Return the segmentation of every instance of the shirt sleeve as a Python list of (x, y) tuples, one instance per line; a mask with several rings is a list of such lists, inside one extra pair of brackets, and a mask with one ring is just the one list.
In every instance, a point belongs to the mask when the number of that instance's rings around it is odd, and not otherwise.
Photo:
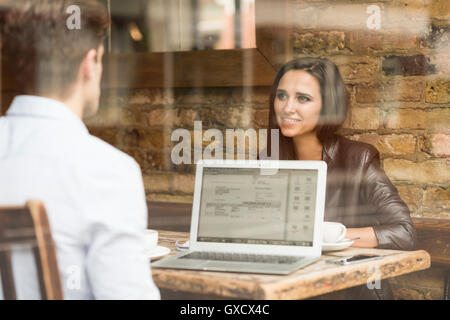
[(367, 167), (363, 176), (363, 186), (362, 188), (364, 200), (376, 211), (377, 224), (373, 228), (379, 244), (377, 248), (403, 250), (414, 250), (416, 243), (417, 235), (410, 216), (410, 212), (407, 206), (400, 197), (396, 188), (389, 179), (380, 165), (380, 159), (378, 151), (368, 153), (369, 158)]
[(147, 218), (148, 214), (145, 197), (145, 193), (140, 169), (137, 163), (130, 158), (126, 158), (127, 161), (122, 161), (105, 165), (104, 169), (95, 171), (86, 181), (85, 217), (87, 221), (86, 240), (86, 255), (85, 264), (86, 272), (91, 291), (96, 299), (160, 299), (160, 293), (152, 279), (149, 256), (145, 254), (144, 237), (144, 231), (147, 227)]

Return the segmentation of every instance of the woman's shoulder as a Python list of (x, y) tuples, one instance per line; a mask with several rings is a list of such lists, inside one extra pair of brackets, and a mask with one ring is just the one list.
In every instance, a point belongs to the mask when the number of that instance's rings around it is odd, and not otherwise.
[(368, 152), (372, 154), (377, 154), (378, 152), (377, 148), (371, 144), (365, 142), (353, 140), (348, 138), (341, 135), (336, 135), (342, 148), (351, 151), (349, 150)]
[(369, 161), (380, 154), (376, 147), (368, 143), (352, 140), (348, 138), (341, 135), (336, 135), (337, 152), (336, 156), (339, 158), (346, 158), (350, 160), (361, 162), (365, 162)]

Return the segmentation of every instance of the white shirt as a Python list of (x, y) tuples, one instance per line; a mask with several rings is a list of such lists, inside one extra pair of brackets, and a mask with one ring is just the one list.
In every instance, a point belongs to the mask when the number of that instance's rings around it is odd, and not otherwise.
[[(16, 96), (5, 118), (0, 116), (0, 205), (24, 205), (27, 200), (42, 200), (46, 207), (56, 248), (57, 257), (65, 299), (160, 299), (160, 294), (151, 277), (150, 263), (144, 249), (144, 231), (147, 227), (147, 209), (141, 171), (135, 160), (99, 139), (90, 135), (82, 121), (64, 104), (47, 98), (32, 96)], [(13, 251), (13, 268), (16, 284), (16, 291), (19, 299), (40, 299), (34, 259), (29, 248)], [(0, 290), (0, 300), (4, 296)]]

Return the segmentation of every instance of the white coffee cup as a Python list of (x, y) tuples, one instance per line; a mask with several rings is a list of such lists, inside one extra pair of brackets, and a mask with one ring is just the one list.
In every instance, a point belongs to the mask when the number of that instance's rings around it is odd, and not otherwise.
[(324, 222), (323, 231), (323, 242), (326, 243), (335, 243), (340, 241), (344, 239), (346, 234), (346, 228), (343, 224), (336, 222)]
[(144, 238), (145, 240), (145, 245), (146, 249), (151, 251), (157, 247), (158, 239), (158, 231), (151, 229), (147, 229), (145, 232)]

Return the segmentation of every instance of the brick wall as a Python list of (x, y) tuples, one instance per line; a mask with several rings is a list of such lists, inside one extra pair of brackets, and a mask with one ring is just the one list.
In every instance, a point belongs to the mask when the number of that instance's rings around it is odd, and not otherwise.
[[(449, 196), (450, 162), (450, 24), (450, 6), (448, 1), (290, 1), (295, 16), (292, 36), (293, 57), (310, 56), (325, 56), (337, 64), (344, 78), (351, 97), (351, 110), (341, 133), (352, 139), (371, 143), (380, 151), (384, 168), (415, 216), (450, 219)], [(259, 88), (149, 89), (124, 91), (116, 90), (104, 91), (99, 114), (88, 122), (91, 132), (108, 141), (135, 157), (141, 165), (149, 199), (190, 202), (192, 198), (194, 167), (190, 165), (174, 165), (170, 160), (170, 150), (176, 143), (170, 141), (170, 135), (175, 128), (187, 128), (193, 134), (193, 121), (202, 120), (203, 129), (216, 128), (224, 132), (225, 128), (264, 128), (267, 124), (267, 103), (270, 88)], [(368, 30), (367, 20), (370, 15), (366, 11), (371, 4), (380, 7), (380, 30)]]
[[(450, 26), (448, 22), (450, 15), (450, 2), (437, 0), (433, 1), (346, 1), (297, 1), (292, 3), (297, 23), (294, 27), (293, 42), (294, 57), (307, 56), (326, 56), (337, 64), (346, 81), (351, 97), (351, 114), (341, 133), (352, 139), (371, 143), (380, 151), (384, 168), (398, 188), (401, 195), (410, 208), (413, 216), (441, 218), (450, 219), (449, 201), (450, 161), (450, 74)], [(371, 4), (380, 7), (380, 30), (368, 30), (367, 20), (370, 15), (366, 11)]]
[[(450, 2), (446, 0), (355, 1), (351, 0), (324, 1), (316, 0), (294, 1), (289, 2), (294, 18), (291, 40), (293, 57), (310, 56), (325, 56), (337, 64), (344, 78), (351, 97), (351, 111), (341, 133), (352, 139), (371, 143), (380, 151), (384, 168), (410, 209), (413, 216), (450, 219), (450, 165), (450, 24)], [(170, 141), (170, 134), (177, 128), (187, 128), (193, 134), (194, 120), (202, 120), (203, 129), (216, 128), (223, 131), (227, 128), (267, 128), (269, 87), (251, 88), (212, 88), (103, 90), (99, 114), (87, 121), (89, 131), (134, 157), (141, 166), (148, 200), (191, 203), (194, 183), (194, 165), (173, 165), (170, 156), (172, 148), (176, 143)], [(432, 269), (396, 278), (391, 281), (397, 298), (416, 299), (440, 299), (443, 294), (443, 269)], [(370, 15), (366, 10), (371, 4), (380, 7), (380, 30), (368, 30), (367, 20)], [(5, 112), (14, 93), (3, 93), (1, 111)]]
[[(171, 159), (171, 150), (178, 142), (171, 142), (171, 134), (176, 128), (188, 129), (194, 142), (194, 121), (201, 121), (203, 132), (212, 128), (222, 130), (225, 142), (225, 129), (267, 128), (269, 87), (258, 87), (256, 88), (188, 88), (170, 90), (154, 89), (130, 90), (104, 90), (102, 96), (101, 107), (97, 115), (86, 122), (91, 133), (112, 144), (134, 157), (141, 166), (148, 200), (153, 201), (166, 201), (192, 203), (195, 167), (191, 164), (174, 165)], [(204, 142), (202, 146), (207, 146), (210, 142)]]

